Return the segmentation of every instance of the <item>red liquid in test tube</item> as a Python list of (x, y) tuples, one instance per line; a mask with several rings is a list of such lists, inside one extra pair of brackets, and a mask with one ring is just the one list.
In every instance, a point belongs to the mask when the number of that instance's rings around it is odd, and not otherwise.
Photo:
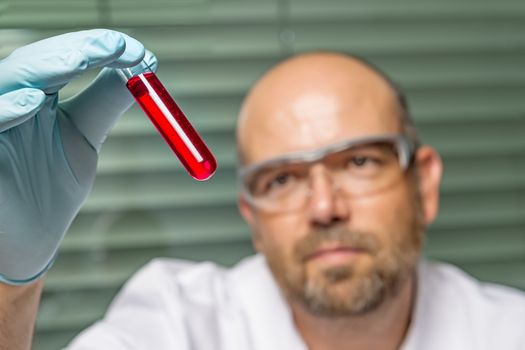
[(127, 87), (143, 110), (148, 116), (191, 176), (197, 180), (205, 180), (211, 177), (217, 168), (217, 164), (215, 158), (201, 138), (189, 122), (187, 118), (161, 83), (154, 73), (150, 71), (138, 74), (131, 77), (127, 82)]

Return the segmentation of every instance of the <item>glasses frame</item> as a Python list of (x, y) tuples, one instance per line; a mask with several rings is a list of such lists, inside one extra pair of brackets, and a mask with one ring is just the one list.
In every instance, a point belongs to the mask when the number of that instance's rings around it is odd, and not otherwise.
[(258, 207), (256, 199), (250, 194), (246, 184), (246, 178), (263, 168), (270, 166), (277, 166), (286, 164), (301, 163), (316, 163), (323, 159), (328, 155), (334, 153), (362, 144), (381, 142), (392, 142), (395, 144), (399, 159), (400, 165), (403, 171), (406, 171), (412, 162), (419, 145), (407, 136), (402, 134), (392, 134), (375, 135), (348, 139), (343, 141), (332, 144), (310, 151), (304, 151), (289, 153), (281, 156), (256, 163), (238, 169), (238, 187), (240, 192), (251, 206)]

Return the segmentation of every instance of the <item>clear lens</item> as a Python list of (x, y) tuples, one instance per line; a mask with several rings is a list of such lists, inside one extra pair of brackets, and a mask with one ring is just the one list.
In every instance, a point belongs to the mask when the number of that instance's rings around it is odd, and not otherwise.
[(401, 179), (411, 157), (412, 149), (409, 142), (403, 137), (395, 135), (353, 141), (326, 147), (320, 150), (291, 155), (250, 167), (241, 176), (243, 191), (246, 197), (254, 206), (267, 211), (288, 211), (297, 209), (304, 206), (310, 195), (310, 170), (313, 164), (323, 163), (330, 175), (334, 186), (346, 196), (361, 196), (371, 194), (382, 190), (394, 184)]

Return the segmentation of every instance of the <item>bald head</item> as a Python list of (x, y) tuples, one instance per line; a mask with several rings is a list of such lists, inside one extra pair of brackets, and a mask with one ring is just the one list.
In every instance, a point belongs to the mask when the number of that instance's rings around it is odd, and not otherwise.
[(369, 134), (404, 132), (407, 126), (412, 127), (407, 115), (405, 101), (393, 83), (383, 74), (369, 64), (354, 57), (336, 53), (311, 53), (296, 56), (279, 64), (269, 71), (252, 87), (244, 101), (239, 117), (237, 131), (237, 142), (242, 164), (249, 164), (291, 152), (312, 149), (350, 137), (357, 137)]

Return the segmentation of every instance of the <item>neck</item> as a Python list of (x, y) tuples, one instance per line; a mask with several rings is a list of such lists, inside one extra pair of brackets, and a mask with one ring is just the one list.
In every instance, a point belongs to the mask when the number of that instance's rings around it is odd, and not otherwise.
[(415, 293), (415, 276), (411, 276), (404, 284), (397, 295), (386, 300), (375, 310), (362, 315), (335, 318), (314, 316), (296, 302), (290, 303), (296, 327), (310, 350), (329, 350), (349, 349), (372, 350), (394, 350), (400, 347), (406, 335), (410, 322), (413, 301)]

